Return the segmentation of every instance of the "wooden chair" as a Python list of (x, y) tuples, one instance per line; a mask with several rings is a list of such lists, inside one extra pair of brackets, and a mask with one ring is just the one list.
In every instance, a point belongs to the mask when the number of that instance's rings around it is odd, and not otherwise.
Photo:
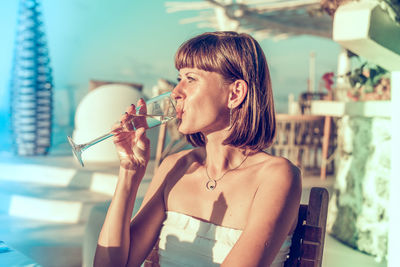
[[(322, 262), (325, 236), (328, 205), (329, 197), (328, 191), (324, 188), (317, 187), (313, 187), (310, 192), (308, 204), (301, 204), (299, 210), (297, 227), (296, 228), (292, 238), (292, 243), (289, 256), (284, 265), (286, 267), (321, 267)], [(144, 267), (158, 267), (158, 244), (156, 244), (145, 261)]]
[(326, 228), (326, 224), (329, 196), (328, 191), (324, 188), (316, 187), (312, 187), (310, 193), (308, 204), (301, 204), (299, 210), (298, 223), (292, 238), (292, 243), (289, 256), (285, 263), (284, 267), (320, 267), (322, 263), (324, 245)]

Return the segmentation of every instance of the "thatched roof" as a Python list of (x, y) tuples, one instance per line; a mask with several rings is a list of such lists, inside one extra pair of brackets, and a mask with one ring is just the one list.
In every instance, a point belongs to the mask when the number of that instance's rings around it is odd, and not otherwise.
[(322, 37), (331, 38), (332, 32), (332, 19), (326, 12), (322, 12), (320, 0), (233, 0), (205, 0), (203, 1), (167, 2), (166, 7), (167, 12), (188, 11), (199, 11), (197, 16), (184, 19), (180, 23), (197, 23), (198, 27), (205, 28), (203, 27), (213, 28), (217, 30), (232, 30), (246, 32), (250, 32), (255, 36), (259, 38), (273, 38), (278, 39), (285, 38), (292, 35), (313, 35)]

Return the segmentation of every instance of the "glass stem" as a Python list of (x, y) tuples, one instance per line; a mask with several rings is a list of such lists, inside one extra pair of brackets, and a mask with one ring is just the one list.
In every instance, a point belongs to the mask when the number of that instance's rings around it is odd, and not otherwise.
[(92, 146), (100, 142), (113, 136), (114, 136), (114, 134), (110, 132), (108, 133), (103, 135), (87, 143), (82, 147), (81, 151), (83, 151)]

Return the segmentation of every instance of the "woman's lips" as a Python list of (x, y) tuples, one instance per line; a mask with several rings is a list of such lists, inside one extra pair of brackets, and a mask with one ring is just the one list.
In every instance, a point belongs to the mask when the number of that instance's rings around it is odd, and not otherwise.
[(177, 117), (178, 119), (182, 119), (183, 113), (184, 112), (177, 112)]
[(177, 118), (180, 119), (181, 119), (184, 112), (182, 108), (183, 107), (177, 107), (176, 110)]

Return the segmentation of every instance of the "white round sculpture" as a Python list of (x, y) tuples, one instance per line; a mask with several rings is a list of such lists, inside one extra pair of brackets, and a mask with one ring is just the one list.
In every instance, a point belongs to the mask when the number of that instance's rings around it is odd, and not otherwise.
[[(117, 122), (128, 106), (137, 102), (143, 95), (140, 91), (133, 87), (127, 85), (117, 84), (107, 84), (99, 87), (91, 91), (82, 99), (77, 108), (75, 116), (75, 129), (73, 133), (73, 138), (76, 143), (85, 143), (94, 139), (105, 133), (109, 132), (112, 126)], [(113, 163), (119, 161), (112, 139), (110, 138), (91, 147), (82, 153), (83, 162), (108, 162)]]

